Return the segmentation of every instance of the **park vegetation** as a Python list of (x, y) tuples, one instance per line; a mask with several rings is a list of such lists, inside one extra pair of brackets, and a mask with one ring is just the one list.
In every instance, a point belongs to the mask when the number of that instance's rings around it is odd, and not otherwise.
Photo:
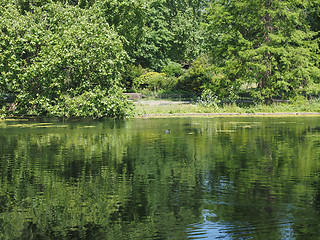
[(0, 7), (0, 109), (2, 115), (23, 115), (65, 117), (126, 117), (133, 114), (133, 105), (122, 92), (141, 92), (147, 95), (177, 94), (195, 98), (206, 104), (233, 103), (242, 99), (248, 99), (255, 103), (271, 104), (274, 100), (292, 100), (303, 97), (305, 98), (318, 97), (320, 75), (319, 58), (320, 3), (315, 0), (249, 0), (237, 1), (179, 0), (39, 0), (1, 0)]

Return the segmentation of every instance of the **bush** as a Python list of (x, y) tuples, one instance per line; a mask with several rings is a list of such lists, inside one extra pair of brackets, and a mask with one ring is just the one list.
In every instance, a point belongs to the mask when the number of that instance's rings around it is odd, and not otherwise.
[(214, 92), (208, 89), (209, 90), (204, 90), (200, 97), (198, 99), (198, 104), (205, 107), (213, 107), (217, 108), (220, 101), (219, 101), (217, 96), (214, 93)]
[(225, 75), (221, 73), (220, 69), (214, 65), (210, 63), (206, 57), (197, 58), (190, 68), (185, 74), (180, 77), (176, 88), (186, 91), (192, 92), (198, 96), (201, 96), (205, 90), (209, 90), (216, 96), (221, 100), (228, 101), (233, 101), (237, 98), (240, 88), (234, 86), (234, 83), (227, 79)]
[(173, 62), (170, 61), (167, 66), (162, 69), (162, 72), (166, 74), (167, 76), (174, 77), (178, 77), (182, 75), (183, 75), (184, 72), (182, 67), (179, 63)]
[(164, 73), (152, 72), (148, 72), (135, 80), (135, 85), (139, 86), (141, 88), (146, 88), (153, 91), (166, 90), (170, 89), (174, 87), (177, 81), (178, 80), (174, 77), (169, 77)]
[(204, 89), (208, 88), (214, 83), (213, 78), (214, 78), (214, 74), (212, 71), (211, 67), (206, 58), (198, 58), (192, 65), (190, 69), (182, 76), (179, 79), (178, 87), (183, 90), (192, 92), (200, 96)]
[(131, 101), (130, 101), (121, 93), (120, 89), (114, 88), (109, 90), (109, 91), (96, 88), (90, 91), (86, 91), (79, 95), (71, 97), (70, 95), (62, 95), (58, 98), (54, 100), (41, 96), (31, 100), (29, 95), (20, 95), (18, 98), (18, 103), (12, 113), (22, 115), (48, 116), (65, 118), (80, 117), (100, 118), (105, 117), (124, 118), (129, 116), (132, 114), (133, 106)]
[(112, 89), (108, 91), (99, 89), (95, 89), (92, 91), (85, 92), (78, 96), (71, 98), (68, 96), (62, 96), (57, 105), (53, 106), (50, 112), (50, 115), (60, 117), (89, 117), (93, 118), (112, 117), (121, 118), (128, 117), (132, 112), (132, 104), (120, 91)]
[(138, 88), (137, 84), (138, 83), (134, 80), (140, 77), (142, 75), (146, 73), (146, 72), (147, 71), (140, 66), (141, 65), (137, 66), (130, 64), (129, 64), (126, 66), (126, 70), (122, 77), (121, 82), (122, 86), (127, 90), (125, 91), (135, 90)]

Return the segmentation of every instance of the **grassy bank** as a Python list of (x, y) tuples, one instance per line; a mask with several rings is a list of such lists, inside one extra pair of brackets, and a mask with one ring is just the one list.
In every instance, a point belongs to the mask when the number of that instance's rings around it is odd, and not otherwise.
[(208, 107), (200, 105), (195, 103), (189, 102), (160, 101), (143, 101), (135, 103), (136, 111), (136, 116), (151, 115), (176, 114), (188, 114), (186, 113), (194, 114), (217, 113), (225, 114), (228, 113), (244, 114), (265, 113), (295, 113), (299, 112), (304, 113), (310, 112), (311, 113), (320, 113), (320, 101), (316, 100), (310, 101), (297, 101), (290, 103), (275, 103), (270, 105), (262, 104), (253, 104), (249, 106), (243, 106), (235, 104), (226, 104), (219, 106), (214, 106)]

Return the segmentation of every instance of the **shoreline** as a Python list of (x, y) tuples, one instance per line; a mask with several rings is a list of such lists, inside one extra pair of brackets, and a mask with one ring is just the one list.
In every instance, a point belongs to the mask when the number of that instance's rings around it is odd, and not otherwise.
[(235, 105), (228, 105), (221, 107), (204, 107), (188, 101), (153, 100), (142, 100), (134, 103), (136, 110), (134, 118), (154, 118), (187, 117), (272, 117), (315, 116), (320, 116), (320, 106), (318, 102), (314, 103), (306, 102), (297, 103), (293, 105), (287, 104), (263, 105), (264, 104), (251, 107), (243, 107)]
[[(197, 117), (209, 117), (207, 118), (214, 117), (320, 117), (320, 112), (273, 112), (275, 113), (268, 112), (246, 113), (226, 113), (220, 112), (222, 113), (165, 113), (145, 114), (133, 116), (125, 119), (139, 119), (158, 118), (162, 118)], [(72, 121), (76, 120), (79, 121), (86, 120), (93, 121), (91, 120), (112, 119), (105, 117), (97, 119), (90, 118), (86, 117), (82, 118), (75, 117), (77, 118), (62, 119), (54, 117), (36, 116), (13, 116), (6, 118), (0, 118), (0, 121), (17, 121), (44, 120), (42, 119), (50, 120), (54, 120), (58, 122), (63, 121), (61, 122), (68, 121)]]
[(270, 113), (264, 112), (266, 113), (260, 112), (262, 113), (175, 113), (169, 114), (171, 113), (165, 114), (145, 114), (138, 116), (132, 117), (135, 118), (151, 118), (172, 117), (195, 117), (199, 116), (208, 117), (214, 116), (219, 117), (283, 117), (304, 116), (320, 116), (320, 112), (280, 112)]

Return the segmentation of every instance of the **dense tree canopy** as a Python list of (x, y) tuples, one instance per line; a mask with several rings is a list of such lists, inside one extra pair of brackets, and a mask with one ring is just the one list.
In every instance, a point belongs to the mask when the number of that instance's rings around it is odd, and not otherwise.
[(260, 99), (270, 99), (273, 97), (289, 97), (295, 94), (295, 90), (300, 87), (305, 86), (308, 82), (313, 81), (318, 79), (319, 75), (317, 49), (318, 51), (318, 44), (314, 39), (315, 33), (311, 31), (307, 21), (308, 17), (307, 13), (306, 4), (302, 1), (292, 1), (262, 0), (260, 1), (220, 1), (211, 5), (208, 14), (208, 33), (209, 48), (216, 64), (220, 66), (228, 79), (239, 84), (246, 83), (253, 83), (258, 85), (259, 91), (255, 93)]
[[(75, 98), (92, 91), (107, 95), (111, 92), (121, 94), (121, 86), (130, 91), (135, 91), (135, 82), (140, 76), (149, 72), (160, 72), (173, 66), (185, 67), (185, 71), (173, 76), (163, 74), (159, 89), (190, 91), (200, 95), (203, 90), (210, 89), (219, 98), (226, 98), (240, 94), (245, 89), (254, 99), (269, 102), (274, 98), (289, 99), (310, 86), (319, 83), (319, 67), (318, 38), (320, 10), (318, 1), (299, 0), (295, 1), (275, 0), (216, 1), (198, 0), (180, 1), (162, 0), (6, 0), (0, 2), (0, 95), (13, 95), (16, 113), (32, 114), (30, 113), (45, 114), (52, 113), (52, 105), (56, 109), (60, 102), (68, 98), (76, 102)], [(170, 80), (172, 84), (162, 84)], [(140, 88), (146, 87), (142, 84)]]
[[(124, 64), (127, 58), (127, 54), (123, 49), (122, 44), (118, 35), (101, 16), (93, 11), (83, 10), (77, 7), (67, 7), (54, 3), (38, 7), (34, 7), (31, 11), (21, 15), (15, 5), (9, 5), (1, 10), (1, 34), (0, 43), (1, 63), (0, 67), (1, 73), (1, 91), (16, 96), (15, 112), (26, 114), (46, 114), (52, 111), (52, 107), (58, 106), (60, 101), (65, 102), (65, 95), (74, 98), (98, 88), (107, 90), (106, 95), (118, 86), (121, 74), (124, 70)], [(105, 111), (99, 106), (94, 106), (100, 111)]]

